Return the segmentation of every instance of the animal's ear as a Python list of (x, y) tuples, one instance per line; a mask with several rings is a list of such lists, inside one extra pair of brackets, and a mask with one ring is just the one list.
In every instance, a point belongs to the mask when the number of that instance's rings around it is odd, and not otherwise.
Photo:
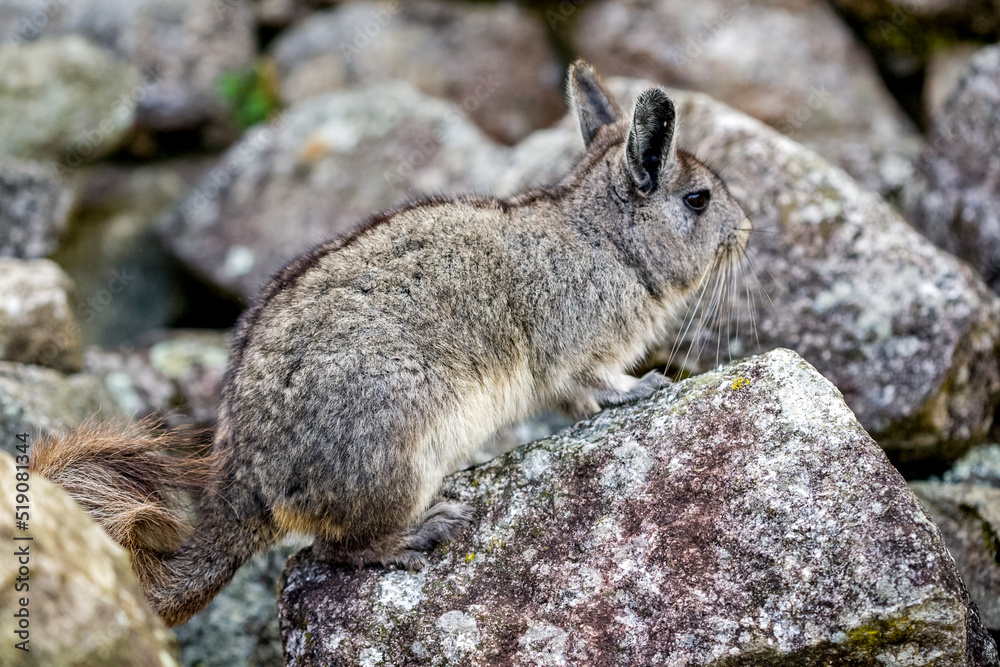
[(585, 145), (589, 147), (601, 127), (619, 121), (623, 116), (621, 109), (604, 87), (592, 66), (582, 60), (578, 60), (570, 67), (568, 81), (568, 95), (570, 103), (578, 118)]
[(629, 171), (639, 191), (648, 195), (655, 191), (663, 176), (673, 170), (676, 164), (675, 130), (676, 126), (676, 112), (672, 102), (661, 89), (651, 88), (640, 94), (636, 100), (633, 117), (627, 140), (625, 160)]

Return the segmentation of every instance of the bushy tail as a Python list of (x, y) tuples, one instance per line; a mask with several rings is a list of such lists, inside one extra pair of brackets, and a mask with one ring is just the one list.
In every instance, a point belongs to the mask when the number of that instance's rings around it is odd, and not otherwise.
[[(241, 564), (261, 547), (261, 527), (241, 526), (226, 502), (218, 497), (220, 461), (214, 456), (170, 456), (167, 452), (190, 447), (199, 437), (192, 431), (159, 432), (154, 421), (146, 420), (133, 424), (88, 422), (69, 434), (43, 438), (33, 447), (32, 470), (60, 486), (97, 521), (110, 536), (131, 553), (132, 567), (152, 607), (172, 626), (182, 623), (207, 604), (230, 579)], [(199, 503), (201, 517), (195, 530), (189, 519), (192, 499)]]

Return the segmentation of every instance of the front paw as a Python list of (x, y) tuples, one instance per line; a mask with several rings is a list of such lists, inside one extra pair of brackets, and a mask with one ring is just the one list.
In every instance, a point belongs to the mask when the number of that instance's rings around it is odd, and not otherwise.
[(659, 390), (673, 384), (671, 379), (659, 372), (654, 370), (647, 373), (641, 378), (637, 380), (631, 389), (621, 392), (610, 392), (602, 393), (599, 398), (604, 405), (621, 405), (649, 397)]

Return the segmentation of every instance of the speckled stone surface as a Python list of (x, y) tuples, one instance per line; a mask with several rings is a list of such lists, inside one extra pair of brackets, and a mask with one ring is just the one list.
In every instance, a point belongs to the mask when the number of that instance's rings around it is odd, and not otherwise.
[(672, 386), (641, 403), (603, 412), (591, 420), (448, 479), (443, 494), (470, 503), (475, 515), (465, 536), (433, 553), (421, 574), (377, 568), (346, 569), (312, 561), (308, 548), (291, 559), (282, 580), (279, 608), (287, 664), (414, 665), (997, 665), (996, 647), (983, 630), (938, 532), (882, 451), (862, 429), (834, 387), (792, 351), (778, 350)]

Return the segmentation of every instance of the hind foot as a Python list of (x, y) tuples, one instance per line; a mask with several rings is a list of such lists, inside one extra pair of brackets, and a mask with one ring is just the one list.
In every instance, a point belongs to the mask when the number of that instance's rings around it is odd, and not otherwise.
[(467, 504), (451, 501), (441, 501), (434, 505), (423, 514), (416, 524), (403, 538), (404, 548), (420, 551), (425, 551), (435, 545), (448, 542), (455, 538), (462, 530), (468, 522), (472, 515), (472, 510)]
[(377, 540), (364, 549), (351, 551), (335, 541), (318, 536), (313, 546), (313, 553), (316, 558), (327, 562), (352, 564), (360, 568), (366, 565), (395, 566), (414, 572), (420, 571), (426, 564), (426, 558), (423, 552), (438, 544), (449, 541), (458, 535), (471, 518), (472, 510), (467, 504), (450, 501), (443, 501), (437, 503), (425, 512), (414, 526), (404, 533)]

